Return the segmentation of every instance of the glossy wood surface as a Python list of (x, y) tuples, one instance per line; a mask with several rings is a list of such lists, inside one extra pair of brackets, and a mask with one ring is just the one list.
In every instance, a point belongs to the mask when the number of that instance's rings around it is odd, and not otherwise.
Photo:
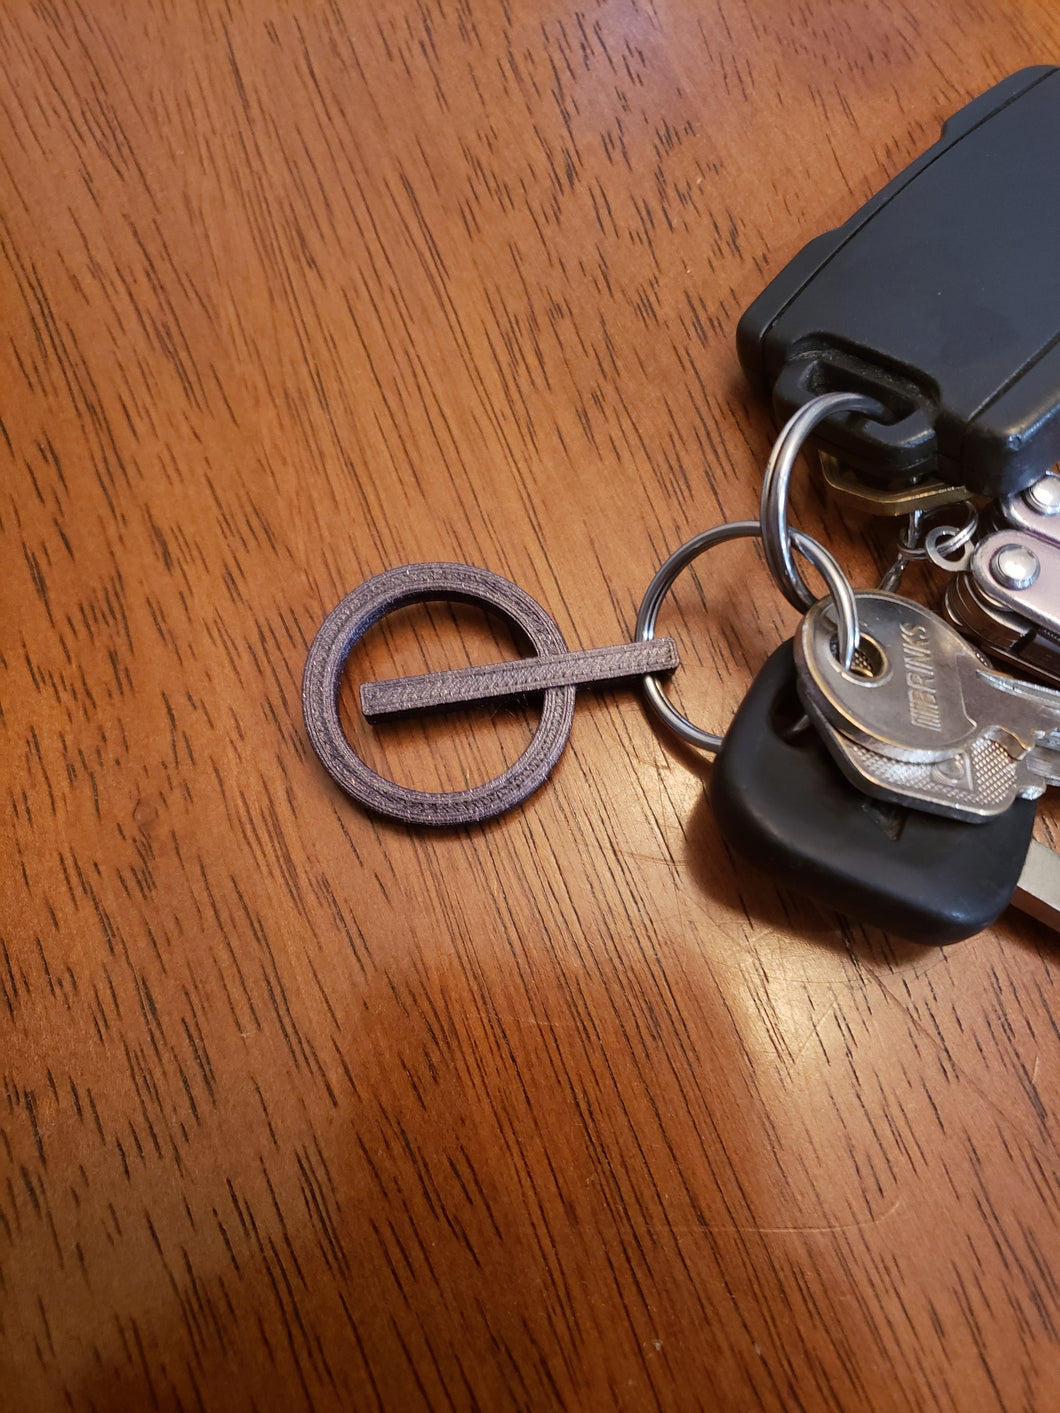
[[(1016, 912), (965, 945), (924, 951), (785, 894), (725, 852), (704, 799), (710, 764), (654, 727), (632, 690), (581, 695), (570, 744), (549, 782), (518, 811), (485, 826), (433, 833), (368, 816), (332, 785), (307, 744), (299, 693), (307, 646), (327, 611), (365, 577), (406, 561), (463, 560), (509, 575), (551, 612), (572, 648), (624, 641), (652, 572), (681, 540), (723, 519), (753, 517), (773, 426), (744, 384), (733, 346), (738, 314), (806, 240), (844, 218), (936, 137), (945, 117), (1006, 73), (1060, 54), (1060, 14), (1046, 0), (806, 3), (477, 1), (9, 4), (0, 18), (0, 533), (4, 889), (0, 925), (0, 1405), (9, 1410), (909, 1410), (1050, 1410), (1060, 1402), (1057, 939)], [(493, 775), (525, 747), (534, 714), (496, 707), (372, 729), (357, 720), (355, 681), (512, 655), (505, 627), (475, 609), (411, 608), (373, 630), (351, 658), (342, 719), (365, 760), (409, 785), (452, 789)], [(747, 542), (722, 548), (683, 579), (660, 625), (682, 645), (676, 696), (693, 717), (722, 730), (752, 672), (797, 622)], [(894, 528), (837, 508), (801, 473), (793, 510), (867, 584), (887, 557)]]

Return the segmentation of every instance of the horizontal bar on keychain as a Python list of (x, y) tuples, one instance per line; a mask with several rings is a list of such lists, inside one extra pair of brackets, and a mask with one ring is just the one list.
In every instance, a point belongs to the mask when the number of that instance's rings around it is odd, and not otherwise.
[(446, 707), (539, 692), (549, 688), (611, 682), (672, 670), (679, 665), (678, 650), (672, 638), (662, 638), (551, 655), (541, 655), (408, 677), (371, 681), (360, 685), (361, 711), (370, 722)]

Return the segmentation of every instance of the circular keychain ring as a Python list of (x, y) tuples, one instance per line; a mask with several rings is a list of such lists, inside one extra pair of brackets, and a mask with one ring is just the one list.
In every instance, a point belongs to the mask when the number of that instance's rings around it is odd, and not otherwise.
[[(764, 538), (761, 522), (757, 521), (738, 521), (720, 525), (694, 537), (681, 546), (667, 559), (654, 576), (644, 596), (638, 614), (635, 632), (636, 641), (646, 641), (654, 636), (658, 613), (662, 603), (679, 574), (697, 557), (715, 546), (737, 538)], [(853, 589), (837, 560), (823, 545), (799, 531), (788, 530), (792, 543), (824, 578), (836, 606), (840, 656), (848, 668), (858, 641), (857, 615)], [(642, 680), (649, 705), (670, 729), (688, 743), (714, 753), (720, 749), (723, 737), (697, 726), (675, 708), (665, 695), (657, 677), (649, 674)]]
[(838, 392), (817, 396), (798, 410), (783, 427), (773, 447), (766, 469), (762, 490), (760, 519), (762, 540), (766, 561), (773, 578), (789, 602), (805, 613), (816, 600), (795, 565), (791, 551), (793, 533), (788, 525), (787, 510), (790, 480), (796, 459), (813, 429), (823, 420), (837, 412), (859, 412), (877, 417), (883, 416), (884, 409), (875, 399), (860, 393)]
[(979, 518), (977, 509), (971, 499), (963, 502), (967, 512), (967, 520), (963, 527), (937, 526), (928, 531), (924, 541), (924, 551), (927, 558), (937, 567), (952, 573), (959, 573), (968, 568), (974, 553)]

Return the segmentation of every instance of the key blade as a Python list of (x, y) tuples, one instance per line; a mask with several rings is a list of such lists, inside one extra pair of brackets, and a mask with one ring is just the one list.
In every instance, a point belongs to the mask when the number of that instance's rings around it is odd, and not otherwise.
[(1020, 762), (1020, 773), (1023, 778), (1039, 780), (1043, 786), (1060, 784), (1060, 751), (1055, 744), (1040, 743), (1026, 753)]
[(969, 677), (965, 687), (965, 697), (970, 711), (985, 722), (995, 722), (994, 726), (985, 726), (981, 734), (1008, 752), (1015, 767), (1019, 794), (1029, 798), (1039, 797), (1045, 785), (1060, 783), (1060, 692), (1046, 686), (1010, 676), (983, 665), (972, 667), (965, 663), (963, 669)]
[(994, 722), (994, 726), (984, 726), (983, 734), (1002, 745), (1018, 765), (1019, 780), (1026, 783), (1060, 784), (1060, 692), (980, 666), (973, 671), (974, 680), (966, 682), (965, 697), (971, 711), (985, 722)]
[(1012, 905), (1054, 930), (1060, 930), (1060, 854), (1032, 839), (1012, 900)]
[(1060, 730), (1060, 691), (1050, 687), (991, 669), (981, 662), (976, 665), (975, 674), (990, 691), (1002, 694), (1009, 702), (1018, 701), (1025, 713), (1025, 720), (1033, 723), (1033, 737), (1037, 739)]
[(1045, 780), (1028, 782), (1001, 744), (982, 737), (954, 756), (940, 762), (908, 762), (887, 757), (848, 737), (809, 711), (812, 723), (832, 757), (852, 785), (875, 798), (968, 823), (978, 823), (1000, 816), (1019, 797), (1036, 798), (1044, 792)]

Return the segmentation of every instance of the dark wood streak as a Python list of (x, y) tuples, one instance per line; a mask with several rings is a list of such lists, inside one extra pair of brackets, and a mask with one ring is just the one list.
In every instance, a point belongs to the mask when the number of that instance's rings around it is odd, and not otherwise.
[[(507, 1409), (1026, 1410), (1052, 1407), (1059, 1375), (1056, 955), (1048, 933), (1016, 915), (959, 949), (921, 952), (780, 893), (725, 854), (704, 801), (707, 765), (657, 733), (634, 697), (605, 692), (582, 703), (552, 783), (502, 821), (430, 835), (363, 815), (327, 780), (303, 734), (298, 684), (320, 618), (351, 587), (392, 564), (437, 559), (487, 565), (547, 604), (571, 645), (624, 641), (651, 573), (678, 543), (720, 519), (753, 517), (772, 426), (741, 383), (732, 342), (737, 316), (775, 270), (929, 145), (946, 115), (1006, 73), (1058, 52), (1060, 21), (1045, 0), (852, 0), (847, 5), (503, 4), (130, 5), (11, 5), (0, 28), (0, 536), (0, 716), (5, 884), (0, 910), (0, 1405), (14, 1409)], [(723, 727), (749, 675), (795, 622), (748, 544), (682, 579), (659, 627), (681, 646), (674, 694), (691, 718)], [(493, 776), (524, 749), (533, 715), (505, 709), (447, 723), (405, 722), (364, 751), (392, 777), (443, 790)], [(349, 730), (355, 677), (409, 675), (510, 656), (495, 623), (424, 607), (365, 637), (342, 705)], [(792, 516), (868, 584), (888, 540), (799, 476)]]

